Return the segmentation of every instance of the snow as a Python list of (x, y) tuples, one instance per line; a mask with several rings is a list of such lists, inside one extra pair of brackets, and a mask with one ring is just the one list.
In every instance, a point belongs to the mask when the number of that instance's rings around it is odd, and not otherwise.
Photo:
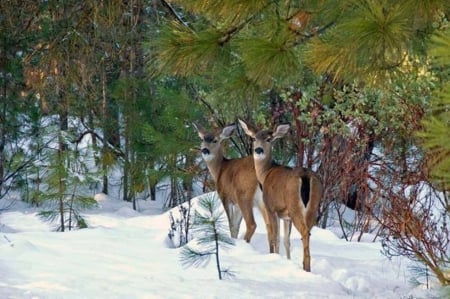
[(314, 227), (311, 237), (312, 273), (304, 272), (301, 267), (302, 255), (300, 235), (293, 229), (291, 241), (292, 260), (286, 260), (283, 247), (280, 254), (269, 254), (264, 223), (259, 212), (255, 210), (258, 227), (250, 243), (246, 243), (242, 238), (245, 231), (245, 223), (241, 226), (240, 237), (232, 248), (221, 250), (221, 262), (223, 267), (228, 269), (234, 274), (219, 281), (213, 258), (204, 268), (184, 268), (180, 262), (180, 248), (173, 248), (167, 237), (170, 225), (169, 212), (161, 212), (161, 202), (139, 201), (139, 212), (132, 210), (131, 204), (99, 194), (95, 196), (99, 207), (83, 212), (90, 228), (61, 233), (54, 231), (54, 227), (38, 217), (37, 210), (20, 204), (0, 213), (0, 298), (109, 298), (314, 298), (342, 299), (353, 298), (437, 298), (435, 290), (427, 290), (409, 284), (410, 273), (407, 269), (408, 262), (405, 258), (391, 261), (381, 254), (380, 242), (369, 242), (373, 237), (362, 238), (368, 242), (346, 242), (330, 231)]

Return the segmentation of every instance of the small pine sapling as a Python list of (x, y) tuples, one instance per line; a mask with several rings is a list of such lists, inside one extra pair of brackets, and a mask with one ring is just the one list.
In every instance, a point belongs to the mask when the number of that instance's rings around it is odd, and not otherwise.
[(181, 254), (181, 261), (184, 266), (193, 266), (197, 267), (206, 265), (209, 261), (210, 258), (213, 254), (215, 257), (218, 274), (220, 280), (223, 278), (222, 274), (226, 273), (230, 274), (228, 270), (222, 270), (220, 263), (220, 255), (219, 250), (221, 247), (226, 248), (234, 244), (234, 242), (229, 235), (229, 230), (226, 224), (226, 218), (223, 210), (219, 210), (220, 202), (215, 196), (205, 196), (199, 200), (199, 207), (195, 212), (195, 218), (192, 230), (193, 230), (195, 237), (193, 241), (183, 247)]
[[(48, 221), (60, 223), (55, 230), (63, 232), (67, 230), (87, 228), (87, 223), (81, 213), (85, 209), (97, 206), (96, 202), (87, 190), (89, 185), (96, 180), (96, 172), (89, 169), (89, 162), (92, 162), (90, 155), (89, 149), (68, 148), (63, 151), (59, 149), (52, 149), (46, 157), (49, 162), (47, 168), (47, 174), (43, 180), (36, 196), (32, 196), (37, 200), (34, 202), (40, 202), (45, 209), (39, 212), (39, 216)], [(68, 141), (63, 144), (70, 144)]]

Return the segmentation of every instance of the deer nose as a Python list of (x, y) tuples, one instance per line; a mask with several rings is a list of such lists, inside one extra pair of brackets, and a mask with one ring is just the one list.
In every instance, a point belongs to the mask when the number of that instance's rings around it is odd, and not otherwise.
[(209, 155), (210, 153), (210, 151), (206, 148), (202, 148), (201, 151), (202, 154), (205, 155)]
[(257, 154), (259, 154), (259, 155), (264, 153), (264, 150), (260, 147), (256, 147), (258, 148), (255, 148), (254, 152)]

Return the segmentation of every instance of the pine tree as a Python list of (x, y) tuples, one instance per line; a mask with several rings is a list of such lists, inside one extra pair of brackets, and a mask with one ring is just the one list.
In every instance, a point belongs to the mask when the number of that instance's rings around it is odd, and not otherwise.
[(195, 212), (195, 217), (193, 227), (193, 232), (196, 236), (193, 241), (183, 247), (181, 254), (181, 261), (184, 266), (202, 266), (207, 264), (211, 256), (215, 257), (216, 265), (219, 279), (223, 279), (223, 273), (228, 273), (228, 271), (222, 269), (220, 262), (220, 248), (225, 247), (235, 244), (229, 235), (229, 231), (226, 225), (226, 219), (223, 211), (219, 211), (220, 203), (217, 197), (211, 196), (204, 196), (199, 201), (199, 208)]
[[(57, 132), (60, 140), (54, 148), (48, 148), (41, 156), (44, 164), (40, 164), (40, 171), (44, 172), (40, 188), (35, 190), (33, 197), (35, 201), (41, 203), (44, 209), (38, 214), (43, 218), (50, 221), (60, 220), (56, 230), (62, 232), (78, 228), (86, 228), (87, 224), (82, 215), (83, 209), (90, 208), (96, 205), (96, 202), (88, 192), (88, 186), (94, 181), (97, 174), (90, 169), (92, 165), (90, 148), (79, 149), (72, 147), (71, 137), (66, 135), (61, 131)], [(67, 150), (61, 151), (58, 144), (62, 142), (70, 147)]]
[[(43, 149), (43, 144), (31, 144), (26, 147), (22, 146), (35, 136), (34, 126), (37, 125), (35, 100), (33, 96), (33, 92), (29, 90), (29, 83), (35, 78), (36, 74), (31, 72), (23, 63), (24, 59), (34, 50), (34, 41), (37, 35), (33, 30), (36, 24), (35, 16), (39, 10), (39, 4), (32, 1), (1, 1), (0, 6), (1, 15), (0, 23), (0, 79), (0, 200), (14, 189), (21, 191), (27, 189), (27, 173), (37, 155)], [(23, 199), (28, 200), (28, 195), (24, 194)], [(0, 209), (4, 208), (0, 204)]]
[[(450, 46), (450, 29), (445, 29), (447, 30), (436, 33), (432, 40), (431, 54), (435, 67), (443, 70), (441, 81), (442, 85), (434, 92), (434, 97), (432, 101), (432, 109), (431, 114), (423, 121), (424, 131), (417, 133), (423, 140), (423, 146), (427, 151), (429, 158), (429, 163), (433, 177), (441, 190), (450, 190), (450, 139), (449, 135), (450, 125), (450, 114), (449, 110), (450, 104), (450, 56), (449, 52)], [(447, 208), (450, 213), (450, 202)]]
[(350, 82), (355, 79), (367, 83), (382, 82), (387, 78), (392, 78), (402, 71), (403, 62), (409, 57), (423, 52), (423, 41), (432, 31), (432, 23), (438, 21), (442, 14), (448, 14), (448, 1), (442, 0), (427, 2), (412, 0), (405, 0), (393, 2), (381, 0), (375, 1), (334, 0), (322, 1), (227, 1), (215, 2), (202, 0), (198, 1), (175, 1), (183, 11), (192, 13), (197, 17), (188, 19), (190, 15), (179, 13), (171, 25), (164, 29), (155, 47), (156, 53), (153, 67), (165, 73), (184, 76), (195, 76), (202, 75), (209, 78), (210, 83), (227, 90), (241, 99), (248, 99), (252, 89), (256, 88), (260, 90), (277, 87), (284, 87), (302, 82), (306, 68), (310, 68), (320, 75), (327, 73), (337, 80), (346, 80)]
[(190, 98), (183, 83), (174, 79), (170, 84), (161, 84), (155, 87), (152, 96), (152, 103), (149, 102), (142, 119), (144, 125), (139, 124), (139, 128), (141, 136), (140, 140), (143, 146), (147, 147), (148, 153), (154, 162), (154, 167), (147, 169), (149, 178), (158, 180), (164, 177), (170, 177), (171, 191), (164, 205), (170, 209), (191, 198), (192, 194), (192, 180), (196, 173), (192, 171), (195, 161), (196, 152), (192, 150), (197, 144), (195, 133), (193, 129), (189, 124), (189, 120), (201, 118), (202, 112), (197, 103)]

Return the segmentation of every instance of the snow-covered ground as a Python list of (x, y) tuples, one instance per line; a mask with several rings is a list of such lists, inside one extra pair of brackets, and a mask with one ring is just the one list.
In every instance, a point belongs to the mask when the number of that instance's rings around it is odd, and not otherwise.
[(214, 259), (204, 268), (184, 268), (180, 262), (180, 248), (172, 248), (168, 240), (169, 214), (161, 212), (161, 202), (139, 201), (140, 212), (132, 210), (129, 203), (103, 196), (97, 196), (99, 207), (83, 212), (90, 228), (63, 233), (53, 232), (53, 227), (39, 218), (35, 210), (19, 203), (0, 214), (0, 298), (162, 298), (370, 298), (439, 298), (437, 288), (431, 291), (410, 284), (409, 260), (403, 259), (388, 261), (381, 253), (380, 242), (370, 242), (374, 237), (367, 236), (367, 242), (345, 242), (329, 230), (314, 228), (311, 237), (312, 273), (304, 272), (301, 267), (302, 253), (300, 236), (294, 229), (292, 235), (292, 260), (286, 260), (283, 250), (281, 254), (269, 254), (264, 224), (261, 215), (255, 210), (258, 228), (249, 245), (241, 239), (246, 227), (243, 222), (240, 233), (240, 238), (232, 248), (221, 252), (222, 265), (233, 272), (235, 276), (219, 281)]

